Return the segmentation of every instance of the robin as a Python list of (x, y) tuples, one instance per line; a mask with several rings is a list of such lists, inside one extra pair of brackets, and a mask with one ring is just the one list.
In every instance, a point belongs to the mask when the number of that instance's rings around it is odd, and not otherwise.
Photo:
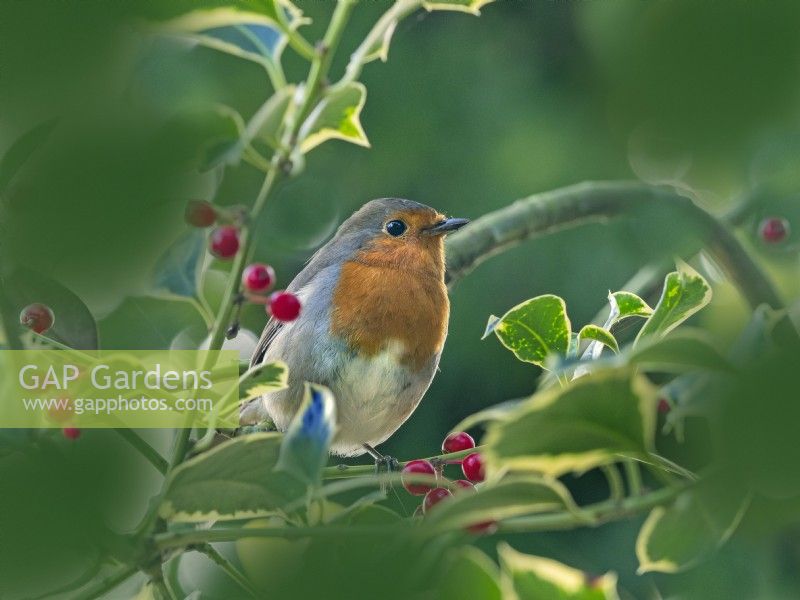
[(268, 321), (251, 360), (251, 365), (282, 359), (289, 367), (288, 388), (264, 395), (241, 408), (241, 425), (257, 424), (269, 419), (282, 431), (287, 429), (302, 400), (305, 380), (328, 386), (337, 401), (337, 431), (330, 452), (344, 457), (369, 453), (376, 461), (385, 460), (374, 448), (392, 435), (415, 410), (436, 372), (448, 328), (449, 302), (445, 283), (444, 235), (467, 225), (468, 219), (448, 218), (422, 203), (396, 198), (382, 198), (367, 203), (342, 224), (332, 239), (319, 249), (286, 289), (300, 298), (303, 308), (299, 317), (292, 322)]

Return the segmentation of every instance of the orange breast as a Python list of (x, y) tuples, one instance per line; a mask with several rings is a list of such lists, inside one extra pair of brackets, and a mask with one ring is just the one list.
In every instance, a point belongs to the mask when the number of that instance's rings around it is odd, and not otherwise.
[(349, 346), (363, 356), (373, 356), (386, 349), (393, 340), (402, 343), (401, 362), (414, 370), (422, 369), (434, 354), (441, 351), (446, 336), (449, 313), (449, 303), (443, 279), (444, 262), (441, 241), (431, 239), (430, 243), (397, 245), (388, 241), (374, 244), (343, 265), (332, 301), (331, 333), (346, 340)]

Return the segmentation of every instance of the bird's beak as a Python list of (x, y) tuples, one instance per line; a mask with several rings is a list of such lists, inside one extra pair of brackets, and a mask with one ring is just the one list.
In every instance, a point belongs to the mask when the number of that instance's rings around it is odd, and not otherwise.
[(430, 235), (439, 235), (448, 233), (459, 229), (469, 223), (469, 219), (461, 218), (450, 218), (439, 222), (432, 226), (425, 229), (424, 232)]

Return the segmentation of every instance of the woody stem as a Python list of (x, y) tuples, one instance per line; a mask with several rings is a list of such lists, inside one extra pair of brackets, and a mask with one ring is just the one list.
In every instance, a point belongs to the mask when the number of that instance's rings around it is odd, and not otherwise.
[[(374, 465), (342, 465), (323, 468), (323, 479), (337, 479), (346, 478), (364, 475), (373, 475), (375, 471)], [(437, 455), (425, 459), (435, 463), (446, 464), (460, 463), (463, 458), (469, 454), (480, 451), (482, 447), (478, 447), (453, 453)], [(397, 463), (402, 467), (409, 461)]]
[(686, 227), (692, 227), (705, 240), (710, 254), (738, 287), (749, 303), (754, 307), (764, 303), (778, 309), (783, 304), (772, 284), (729, 229), (719, 220), (673, 188), (652, 186), (636, 182), (588, 182), (528, 197), (477, 219), (466, 228), (448, 237), (447, 244), (447, 282), (450, 287), (484, 261), (526, 240), (561, 229), (590, 222), (602, 221), (621, 216), (646, 217), (645, 211), (668, 204), (675, 219), (684, 219)]

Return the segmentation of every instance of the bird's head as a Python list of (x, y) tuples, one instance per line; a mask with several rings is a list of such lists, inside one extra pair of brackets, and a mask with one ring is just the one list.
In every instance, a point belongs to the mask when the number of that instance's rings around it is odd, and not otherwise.
[(368, 264), (412, 270), (434, 270), (439, 274), (444, 269), (443, 239), (447, 233), (458, 230), (470, 221), (462, 218), (449, 218), (430, 207), (414, 201), (396, 198), (382, 198), (367, 203), (343, 223), (336, 234), (337, 239), (346, 237), (356, 241), (357, 252), (352, 259)]

